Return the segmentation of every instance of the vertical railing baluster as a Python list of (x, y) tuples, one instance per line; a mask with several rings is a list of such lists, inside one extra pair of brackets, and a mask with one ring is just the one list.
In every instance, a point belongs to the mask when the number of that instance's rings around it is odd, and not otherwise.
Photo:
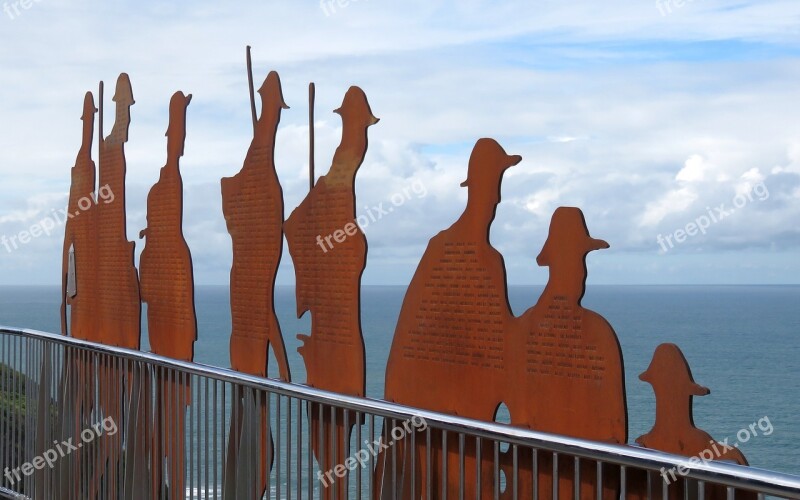
[(532, 483), (533, 487), (532, 500), (539, 500), (539, 472), (538, 453), (538, 449), (533, 448), (532, 451)]
[(449, 458), (447, 440), (447, 430), (443, 429), (442, 432), (442, 476), (442, 499), (445, 500), (447, 499), (448, 491), (448, 460)]
[(603, 500), (603, 491), (604, 487), (603, 480), (603, 463), (600, 459), (596, 463), (596, 489), (597, 487), (596, 496), (596, 500)]
[[(271, 393), (265, 391), (264, 396), (266, 401), (267, 425), (265, 432), (269, 435), (273, 434), (272, 426)], [(266, 495), (267, 499), (271, 498), (271, 475), (269, 469), (269, 465), (267, 465), (266, 484)], [(278, 426), (274, 434), (277, 434), (277, 449), (280, 450), (280, 421), (279, 418), (277, 422)], [(267, 442), (268, 456), (274, 453), (272, 441), (268, 439)], [(280, 474), (278, 473), (276, 481), (276, 489), (278, 493), (280, 490)], [(278, 472), (280, 471), (280, 457), (276, 457), (275, 461)], [(276, 499), (280, 499), (280, 494), (276, 495)], [(278, 396), (278, 406), (280, 401)], [(278, 412), (281, 410), (278, 407)]]
[(286, 468), (286, 499), (289, 500), (292, 498), (292, 469), (291, 465), (292, 459), (292, 434), (293, 430), (292, 419), (292, 398), (287, 396), (287, 402), (286, 407), (287, 411), (286, 420)]
[(476, 499), (480, 500), (481, 496), (482, 484), (482, 441), (480, 437), (476, 437), (475, 455), (476, 459), (476, 466), (475, 470), (476, 474)]
[(559, 500), (559, 457), (558, 453), (554, 452), (553, 455), (553, 500)]
[(459, 443), (459, 500), (464, 500), (465, 478), (465, 459), (464, 455), (465, 441), (465, 437), (463, 433), (458, 433)]
[[(355, 439), (356, 445), (359, 451), (363, 448), (363, 443), (361, 442), (362, 428), (361, 422), (362, 418), (362, 412), (355, 412), (356, 441)], [(362, 468), (360, 463), (356, 473), (357, 493), (356, 500), (361, 500), (362, 496), (362, 491), (363, 487), (362, 480)]]
[(499, 454), (499, 441), (495, 440), (493, 442), (493, 450), (494, 454), (493, 459), (493, 482), (494, 480), (493, 486), (494, 500), (499, 500), (500, 494), (500, 477)]
[[(349, 411), (344, 409), (342, 418), (343, 440), (343, 452), (342, 456), (344, 456), (346, 460), (349, 456), (349, 444)], [(342, 478), (344, 482), (344, 500), (349, 500), (349, 483), (350, 481), (349, 468), (345, 466), (345, 476)]]
[(302, 401), (300, 397), (296, 398), (297, 403), (296, 430), (297, 434), (296, 443), (296, 475), (297, 479), (296, 500), (301, 500), (302, 484), (302, 416)]

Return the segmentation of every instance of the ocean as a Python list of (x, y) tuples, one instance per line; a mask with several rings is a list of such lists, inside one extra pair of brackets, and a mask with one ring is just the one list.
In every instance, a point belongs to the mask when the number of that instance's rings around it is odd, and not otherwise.
[[(626, 378), (630, 441), (647, 432), (654, 421), (654, 397), (649, 385), (638, 380), (638, 375), (646, 369), (658, 344), (670, 341), (680, 346), (690, 365), (696, 382), (711, 389), (711, 395), (694, 398), (694, 422), (720, 441), (728, 437), (730, 443), (736, 442), (739, 431), (747, 429), (748, 440), (739, 446), (752, 466), (795, 474), (800, 473), (800, 454), (793, 450), (800, 440), (800, 352), (797, 347), (800, 330), (800, 286), (589, 286), (583, 304), (606, 318), (616, 330), (623, 350)], [(385, 366), (405, 288), (367, 286), (362, 289), (362, 322), (367, 354), (367, 396), (382, 398)], [(228, 350), (230, 319), (227, 287), (199, 286), (196, 291), (199, 337), (195, 350), (197, 362), (222, 367), (229, 367)], [(0, 287), (0, 325), (59, 332), (59, 287)], [(305, 370), (297, 349), (296, 334), (309, 332), (309, 320), (295, 318), (294, 290), (290, 287), (277, 287), (276, 304), (294, 380), (301, 383), (305, 380)], [(536, 302), (543, 287), (513, 286), (509, 292), (511, 305), (518, 316)], [(142, 349), (147, 349), (146, 327)], [(269, 368), (275, 369), (274, 359)]]

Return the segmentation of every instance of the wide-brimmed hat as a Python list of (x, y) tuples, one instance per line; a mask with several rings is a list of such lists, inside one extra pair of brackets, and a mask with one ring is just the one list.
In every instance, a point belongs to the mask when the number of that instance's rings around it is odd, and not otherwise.
[(550, 266), (555, 256), (560, 255), (572, 256), (577, 254), (583, 257), (591, 251), (609, 248), (609, 244), (603, 240), (592, 238), (589, 234), (583, 213), (579, 208), (571, 207), (559, 207), (554, 213), (551, 220), (548, 237), (543, 248), (537, 258), (537, 263), (541, 266)]
[(482, 138), (477, 141), (472, 151), (469, 162), (467, 179), (461, 183), (461, 187), (466, 187), (471, 184), (478, 185), (484, 184), (490, 186), (497, 183), (499, 176), (507, 169), (520, 163), (522, 158), (518, 155), (508, 155), (499, 143), (493, 139), (487, 138)]
[(674, 344), (666, 343), (659, 345), (656, 349), (652, 360), (647, 370), (640, 375), (639, 379), (650, 384), (655, 388), (657, 384), (668, 384), (677, 388), (685, 388), (690, 396), (704, 396), (710, 393), (709, 389), (694, 382), (689, 365), (679, 347)]

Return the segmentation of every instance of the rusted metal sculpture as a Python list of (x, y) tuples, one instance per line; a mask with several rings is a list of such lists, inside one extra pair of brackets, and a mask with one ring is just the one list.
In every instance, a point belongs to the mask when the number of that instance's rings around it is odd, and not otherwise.
[[(360, 315), (360, 281), (366, 262), (367, 245), (365, 236), (355, 222), (355, 176), (365, 157), (368, 145), (368, 128), (379, 121), (373, 115), (364, 92), (359, 87), (351, 87), (346, 93), (342, 106), (334, 112), (341, 115), (343, 123), (343, 136), (328, 173), (320, 178), (308, 195), (287, 220), (284, 227), (295, 268), (298, 318), (310, 310), (312, 321), (311, 336), (297, 335), (304, 343), (299, 349), (307, 370), (307, 382), (310, 386), (349, 395), (365, 396), (365, 354)], [(323, 471), (343, 462), (352, 427), (357, 423), (353, 412), (335, 412), (310, 404), (312, 446)], [(326, 499), (338, 488), (340, 499), (346, 487), (345, 480), (323, 490)], [(320, 423), (324, 432), (320, 436)]]
[[(82, 210), (80, 199), (91, 199), (95, 191), (96, 166), (92, 158), (92, 148), (96, 108), (92, 92), (86, 92), (83, 104), (82, 123), (82, 143), (71, 172), (71, 182), (63, 248), (62, 275), (62, 305), (61, 310), (62, 334), (85, 340), (98, 341), (94, 324), (96, 297), (94, 293), (96, 264), (96, 239), (94, 231), (94, 210)], [(91, 411), (94, 405), (94, 373), (92, 363), (83, 362), (72, 350), (66, 350), (61, 382), (65, 389), (59, 392), (59, 407), (65, 409), (60, 415), (60, 427), (62, 435), (75, 437), (89, 424)], [(62, 467), (56, 469), (55, 484), (59, 491), (81, 496), (76, 479), (82, 475), (80, 455), (63, 457)]]
[[(638, 377), (652, 386), (656, 399), (656, 410), (655, 423), (650, 432), (636, 439), (637, 443), (645, 447), (688, 457), (695, 457), (707, 460), (720, 460), (729, 461), (742, 465), (750, 465), (740, 450), (716, 442), (710, 434), (697, 428), (693, 420), (693, 397), (711, 394), (709, 389), (695, 383), (688, 363), (678, 345), (666, 343), (658, 346), (648, 369)], [(663, 470), (661, 475), (653, 473), (651, 483), (657, 495), (661, 496), (663, 483), (667, 483), (668, 499), (675, 500), (686, 498), (684, 489), (689, 488), (688, 494), (691, 498), (696, 494), (698, 486), (680, 477), (675, 470)], [(631, 498), (648, 498), (646, 473), (632, 471), (629, 488)], [(704, 495), (706, 499), (721, 500), (727, 498), (726, 487), (706, 485)], [(736, 489), (736, 499), (753, 500), (757, 497), (754, 493)]]
[(99, 341), (94, 327), (96, 298), (94, 292), (96, 261), (96, 243), (93, 210), (85, 211), (78, 205), (81, 198), (90, 199), (95, 193), (96, 166), (92, 158), (92, 147), (96, 109), (92, 93), (87, 91), (84, 100), (82, 119), (83, 123), (82, 144), (71, 172), (71, 183), (65, 228), (62, 262), (62, 334), (85, 340)]
[[(625, 444), (627, 440), (627, 414), (622, 355), (619, 342), (613, 329), (603, 317), (581, 306), (587, 274), (585, 259), (590, 251), (608, 248), (607, 242), (590, 237), (581, 210), (571, 207), (559, 207), (552, 217), (548, 239), (537, 259), (537, 264), (551, 268), (549, 280), (537, 304), (520, 317), (510, 338), (507, 361), (513, 369), (509, 372), (506, 401), (511, 415), (511, 424), (540, 431), (617, 444)], [(574, 490), (574, 461), (570, 456), (559, 459), (559, 493), (561, 498), (572, 498)], [(598, 498), (595, 462), (581, 461), (581, 499)], [(552, 456), (539, 456), (539, 496), (553, 496)], [(526, 452), (520, 459), (519, 497), (532, 497), (532, 455)], [(619, 470), (606, 466), (603, 475), (603, 498), (618, 497)]]
[(283, 195), (274, 164), (275, 139), (282, 109), (288, 109), (283, 100), (279, 76), (271, 71), (259, 91), (262, 99), (262, 115), (256, 123), (254, 137), (242, 169), (235, 177), (222, 179), (223, 210), (233, 245), (233, 264), (231, 272), (231, 310), (232, 314), (231, 365), (233, 369), (258, 376), (267, 376), (268, 348), (272, 347), (277, 361), (280, 378), (288, 381), (290, 377), (289, 367), (280, 328), (274, 309), (274, 284), (282, 252)]
[(130, 107), (135, 103), (128, 74), (122, 73), (117, 80), (116, 91), (113, 99), (116, 104), (116, 119), (110, 135), (100, 141), (99, 185), (114, 194), (114, 203), (98, 203), (95, 208), (98, 240), (97, 267), (97, 328), (102, 343), (138, 350), (140, 346), (141, 312), (138, 277), (134, 262), (135, 243), (128, 241), (126, 233), (126, 209), (125, 190), (126, 162), (124, 149), (130, 124)]
[[(232, 328), (230, 347), (231, 366), (235, 370), (262, 377), (268, 376), (268, 353), (271, 346), (277, 362), (279, 377), (288, 382), (291, 376), (281, 330), (274, 308), (274, 286), (283, 248), (283, 220), (284, 216), (283, 193), (275, 167), (275, 141), (282, 110), (288, 109), (283, 98), (279, 75), (274, 71), (269, 74), (258, 91), (262, 102), (261, 117), (256, 118), (251, 66), (248, 47), (248, 75), (250, 82), (254, 135), (242, 168), (236, 176), (222, 179), (223, 210), (233, 245), (233, 262), (230, 281)], [(234, 394), (238, 410), (234, 412), (237, 421), (232, 422), (225, 480), (225, 494), (233, 498), (242, 487), (250, 495), (254, 494), (251, 479), (260, 476), (260, 492), (266, 489), (266, 472), (272, 462), (272, 447), (267, 441), (272, 439), (266, 430), (268, 416), (265, 397), (261, 397), (258, 409), (250, 406), (258, 399), (254, 394)], [(256, 440), (260, 433), (260, 460), (246, 454), (253, 448), (244, 445)], [(249, 419), (253, 412), (260, 413), (260, 418)]]
[[(143, 302), (147, 302), (148, 334), (151, 351), (163, 356), (184, 361), (192, 361), (197, 333), (191, 253), (183, 235), (183, 186), (179, 162), (184, 153), (186, 134), (186, 112), (192, 96), (177, 92), (171, 98), (169, 109), (169, 126), (166, 134), (168, 155), (167, 164), (161, 169), (159, 181), (152, 187), (147, 200), (147, 227), (139, 235), (147, 240), (140, 259), (141, 293)], [(162, 474), (165, 464), (170, 480), (169, 496), (176, 499), (185, 497), (185, 438), (184, 427), (186, 407), (191, 404), (190, 381), (158, 376), (158, 403), (154, 425), (152, 480), (157, 486), (163, 483)], [(146, 394), (141, 404), (143, 408), (150, 402)]]
[[(113, 99), (116, 104), (115, 122), (109, 136), (103, 139), (103, 102), (101, 94), (100, 104), (99, 189), (113, 193), (113, 203), (96, 203), (93, 208), (97, 239), (95, 292), (97, 297), (95, 326), (99, 342), (136, 350), (140, 349), (141, 309), (138, 276), (134, 261), (135, 243), (128, 241), (126, 231), (126, 219), (125, 182), (126, 172), (125, 145), (130, 125), (130, 107), (135, 103), (128, 74), (122, 73), (118, 78)], [(98, 393), (102, 413), (121, 423), (123, 398), (128, 395), (120, 394), (117, 387), (127, 370), (111, 366), (101, 359), (98, 374)], [(110, 443), (101, 453), (108, 462), (106, 480), (101, 480), (102, 470), (95, 471), (94, 485), (98, 488), (102, 481), (108, 486), (108, 495), (116, 496), (122, 447), (121, 435), (117, 434), (109, 439)]]
[[(405, 296), (387, 365), (385, 398), (393, 402), (492, 422), (503, 397), (509, 369), (504, 353), (508, 327), (513, 317), (508, 303), (505, 268), (502, 256), (489, 242), (489, 233), (500, 198), (500, 187), (505, 170), (519, 163), (522, 157), (509, 155), (493, 139), (481, 139), (476, 143), (469, 162), (468, 179), (461, 185), (469, 188), (467, 207), (457, 222), (431, 240)], [(432, 477), (428, 479), (424, 437), (417, 438), (416, 471), (410, 471), (410, 439), (402, 444), (404, 463), (391, 464), (393, 452), (379, 458), (378, 483), (383, 488), (383, 498), (393, 498), (392, 487), (397, 498), (419, 498), (421, 486), (430, 483), (433, 491), (441, 492), (443, 483), (447, 483), (448, 496), (460, 493), (458, 439), (451, 439), (445, 452), (441, 448), (441, 434), (433, 432)], [(465, 443), (465, 498), (476, 498), (476, 456), (475, 441)], [(491, 497), (493, 482), (491, 475), (483, 480), (481, 497)], [(442, 477), (443, 454), (448, 457), (448, 477)], [(416, 492), (410, 492), (410, 473), (417, 475)], [(393, 467), (406, 473), (397, 472), (398, 485), (391, 485)], [(492, 463), (492, 446), (484, 446), (488, 462)], [(482, 467), (484, 475), (489, 474), (491, 467)]]

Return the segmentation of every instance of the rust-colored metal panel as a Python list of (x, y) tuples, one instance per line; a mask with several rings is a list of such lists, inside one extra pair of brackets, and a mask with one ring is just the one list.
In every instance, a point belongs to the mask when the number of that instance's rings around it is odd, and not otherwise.
[[(725, 446), (715, 441), (710, 434), (697, 428), (693, 420), (693, 397), (711, 394), (709, 389), (695, 383), (688, 363), (679, 347), (674, 344), (665, 343), (657, 347), (649, 367), (639, 378), (652, 386), (656, 400), (655, 424), (650, 431), (635, 440), (641, 446), (687, 457), (729, 461), (742, 465), (749, 465), (739, 448)], [(652, 473), (652, 483), (660, 496), (663, 479), (668, 481), (668, 499), (677, 500), (685, 498), (684, 491), (688, 483), (675, 471), (662, 471), (663, 475)], [(628, 487), (632, 498), (647, 498), (647, 473), (632, 470)], [(719, 500), (727, 498), (726, 487), (706, 485), (705, 498)], [(740, 490), (736, 494), (736, 499), (753, 500), (758, 496), (754, 493)], [(696, 482), (690, 486), (690, 496), (694, 495), (697, 487)]]
[[(230, 282), (232, 325), (230, 348), (231, 367), (235, 370), (262, 377), (268, 376), (268, 354), (271, 346), (277, 362), (279, 378), (289, 382), (291, 376), (281, 330), (274, 308), (274, 286), (283, 248), (283, 222), (284, 214), (283, 193), (275, 167), (275, 147), (277, 130), (283, 110), (288, 108), (284, 101), (278, 72), (270, 72), (258, 92), (261, 97), (262, 107), (260, 118), (256, 117), (250, 60), (248, 50), (248, 73), (251, 83), (251, 102), (253, 106), (254, 136), (241, 170), (234, 177), (221, 179), (223, 210), (233, 246), (233, 260)], [(260, 468), (253, 457), (240, 455), (250, 449), (241, 444), (256, 439), (257, 430), (254, 425), (243, 426), (243, 422), (256, 422), (251, 419), (240, 418), (232, 423), (225, 486), (226, 495), (235, 496), (239, 488), (245, 488), (249, 495), (252, 491), (252, 484), (245, 484), (248, 478), (259, 475), (261, 492), (265, 491), (267, 464), (272, 464), (273, 450), (267, 440), (273, 438), (264, 431), (260, 433)], [(245, 396), (257, 399), (254, 394), (237, 393), (233, 402), (238, 406), (237, 414), (242, 418), (246, 407)], [(267, 429), (266, 398), (260, 398), (260, 429)]]
[[(98, 201), (93, 208), (97, 248), (95, 292), (96, 296), (96, 332), (99, 342), (135, 350), (140, 349), (141, 311), (138, 276), (134, 261), (135, 244), (127, 240), (125, 183), (126, 173), (125, 145), (130, 125), (130, 108), (134, 103), (130, 80), (127, 74), (123, 73), (118, 78), (113, 99), (115, 103), (115, 121), (109, 137), (102, 138), (103, 103), (102, 94), (100, 101), (101, 136), (99, 158)], [(121, 423), (123, 399), (127, 396), (117, 392), (118, 382), (125, 374), (125, 370), (111, 365), (107, 360), (101, 359), (97, 371), (99, 403), (104, 415), (108, 416)], [(121, 463), (122, 437), (118, 434), (109, 439), (109, 444), (103, 452), (103, 461), (107, 461), (107, 475), (100, 470), (95, 471), (93, 482), (95, 489), (105, 480), (109, 486), (109, 494), (113, 497), (116, 493)], [(101, 200), (101, 193), (105, 193), (105, 199)]]
[[(82, 144), (71, 172), (71, 184), (63, 250), (62, 285), (62, 333), (84, 340), (99, 341), (96, 326), (96, 237), (94, 220), (95, 210), (82, 210), (81, 199), (90, 197), (95, 191), (96, 166), (92, 158), (92, 147), (96, 109), (92, 92), (87, 92), (84, 99), (82, 117), (83, 125)], [(85, 389), (74, 391), (75, 397), (69, 398), (69, 391), (59, 392), (59, 399), (62, 395), (68, 399), (60, 399), (65, 410), (61, 418), (61, 428), (65, 435), (77, 436), (89, 423), (89, 416), (95, 404), (94, 397), (95, 372), (93, 364), (82, 359), (73, 351), (67, 350), (65, 354), (64, 372), (62, 376), (63, 383), (68, 387)], [(66, 469), (59, 479), (60, 491), (72, 490), (72, 494), (80, 495), (79, 487), (72, 478), (81, 476), (83, 463), (79, 456), (66, 460)]]
[[(512, 316), (507, 297), (506, 275), (502, 256), (489, 242), (489, 232), (500, 197), (500, 186), (505, 170), (520, 162), (522, 157), (509, 155), (493, 139), (481, 139), (476, 143), (469, 162), (468, 179), (461, 185), (469, 188), (467, 207), (458, 220), (431, 240), (405, 296), (387, 365), (385, 399), (399, 403), (486, 421), (493, 421), (509, 382), (507, 378), (510, 368), (505, 358), (507, 332)], [(432, 438), (434, 445), (432, 479), (426, 476), (425, 436), (418, 436), (416, 493), (410, 493), (410, 474), (399, 480), (395, 492), (399, 498), (419, 498), (421, 487), (430, 479), (434, 491), (442, 492), (442, 482), (447, 481), (448, 497), (459, 495), (459, 442), (454, 435), (448, 442), (448, 478), (442, 478), (441, 435), (434, 431)], [(466, 473), (464, 498), (475, 498), (475, 441), (466, 443), (464, 469)], [(379, 466), (377, 482), (383, 490), (384, 498), (391, 497), (391, 454), (386, 453), (386, 478)], [(400, 442), (404, 464), (397, 464), (398, 470), (410, 470), (410, 455)], [(482, 497), (489, 498), (492, 493), (492, 477), (483, 479)], [(492, 457), (491, 443), (484, 443), (484, 450)], [(486, 466), (481, 468), (487, 473), (492, 469)]]
[[(320, 178), (298, 208), (290, 216), (284, 226), (295, 269), (298, 318), (307, 312), (311, 313), (311, 335), (297, 335), (303, 344), (299, 349), (307, 370), (307, 385), (348, 395), (365, 396), (365, 354), (360, 315), (360, 281), (366, 263), (367, 239), (355, 222), (355, 176), (365, 157), (368, 145), (367, 129), (379, 121), (372, 113), (365, 93), (359, 87), (351, 87), (346, 93), (342, 106), (335, 111), (341, 115), (343, 123), (342, 139), (328, 173)], [(344, 413), (337, 412), (335, 432), (327, 409), (321, 437), (318, 408), (312, 405), (311, 416), (312, 447), (319, 460), (322, 446), (325, 446), (320, 470), (327, 471), (345, 460), (345, 442), (355, 422), (355, 414), (348, 414), (348, 426), (344, 426)], [(326, 499), (331, 495), (334, 487), (339, 489), (340, 499), (346, 486), (342, 480), (323, 491)], [(335, 457), (331, 451), (335, 439), (337, 452)]]
[(193, 361), (194, 342), (197, 338), (197, 326), (194, 301), (194, 285), (191, 253), (183, 235), (183, 185), (179, 162), (184, 153), (184, 146), (186, 135), (186, 112), (192, 96), (177, 92), (172, 96), (169, 111), (169, 127), (166, 134), (167, 138), (168, 157), (166, 165), (161, 169), (159, 180), (150, 190), (147, 200), (147, 228), (141, 231), (140, 237), (147, 240), (140, 259), (141, 291), (142, 301), (147, 303), (148, 334), (151, 351), (160, 355), (185, 361)]
[[(81, 210), (82, 198), (88, 199), (94, 194), (96, 169), (92, 157), (92, 146), (96, 109), (92, 92), (86, 92), (81, 119), (83, 123), (82, 142), (74, 166), (71, 170), (71, 182), (63, 247), (62, 276), (62, 303), (61, 310), (62, 332), (84, 340), (97, 340), (94, 309), (96, 301), (94, 294), (96, 241), (93, 220), (94, 212)], [(74, 351), (66, 349), (61, 381), (66, 390), (58, 392), (58, 403), (65, 411), (60, 413), (58, 426), (65, 436), (75, 436), (90, 423), (88, 418), (95, 404), (94, 396), (95, 376), (93, 363), (80, 358)], [(81, 476), (84, 463), (81, 455), (65, 458), (63, 467), (58, 471), (55, 481), (59, 490), (80, 498), (83, 492), (73, 478)]]
[[(498, 201), (503, 170), (519, 161), (519, 157), (508, 156), (496, 142), (484, 138), (477, 143), (470, 162), (468, 207), (457, 223), (432, 239), (406, 295), (387, 367), (386, 394), (387, 400), (486, 421), (494, 420), (500, 403), (508, 405), (512, 425), (607, 442), (626, 443), (627, 420), (621, 351), (615, 333), (602, 317), (581, 307), (586, 277), (585, 256), (592, 250), (609, 247), (605, 242), (589, 237), (582, 213), (576, 208), (560, 207), (553, 216), (549, 238), (537, 262), (551, 268), (550, 280), (537, 304), (518, 319), (513, 317), (508, 306), (503, 258), (488, 242), (489, 229)], [(476, 492), (476, 446), (472, 439), (465, 443), (465, 497), (493, 496), (493, 443), (482, 442), (481, 492)], [(431, 467), (433, 491), (441, 492), (446, 480), (448, 495), (459, 494), (459, 441), (451, 436), (445, 452), (434, 450)], [(522, 452), (517, 456), (519, 471), (517, 492), (522, 499), (532, 497), (533, 455)], [(552, 457), (539, 456), (539, 496), (552, 497)], [(596, 498), (596, 463), (585, 462), (581, 469), (581, 497)], [(572, 497), (574, 464), (569, 458), (560, 464), (559, 497)], [(409, 470), (410, 454), (403, 453), (404, 464), (392, 464), (389, 456), (376, 472), (384, 494), (391, 492), (388, 470), (393, 467)], [(603, 497), (611, 498), (619, 492), (618, 471), (605, 467)], [(417, 485), (427, 484), (426, 458), (420, 448), (416, 452)], [(422, 494), (419, 486), (412, 496), (407, 476), (393, 488), (405, 499)], [(502, 459), (506, 478), (512, 478), (510, 450)], [(447, 455), (448, 478), (441, 477), (442, 455)], [(431, 442), (442, 443), (442, 436), (435, 432)], [(513, 493), (510, 487), (502, 496), (509, 497)]]
[(279, 76), (272, 71), (258, 91), (262, 98), (262, 114), (255, 127), (254, 137), (241, 170), (235, 177), (222, 179), (223, 210), (233, 245), (233, 262), (230, 281), (232, 325), (230, 348), (232, 369), (259, 376), (267, 376), (268, 349), (272, 345), (281, 379), (289, 381), (290, 375), (287, 358), (279, 324), (274, 309), (274, 285), (283, 245), (283, 192), (277, 176), (274, 160), (276, 135), (282, 109), (288, 108), (283, 100)]
[[(183, 235), (183, 186), (179, 162), (184, 153), (187, 108), (192, 96), (177, 92), (171, 98), (169, 109), (169, 125), (166, 133), (168, 156), (166, 165), (161, 169), (159, 180), (151, 189), (147, 201), (147, 228), (139, 234), (147, 240), (140, 259), (141, 292), (142, 300), (147, 303), (148, 334), (151, 351), (160, 355), (184, 361), (192, 361), (197, 333), (191, 253)], [(170, 498), (183, 498), (185, 491), (185, 449), (184, 428), (186, 407), (192, 403), (189, 380), (180, 381), (157, 376), (159, 409), (154, 416), (152, 452), (154, 465), (151, 470), (153, 484), (161, 484), (165, 464), (170, 478)], [(148, 432), (144, 424), (136, 430)], [(144, 398), (150, 398), (145, 391)]]
[(116, 91), (113, 99), (116, 104), (116, 114), (114, 126), (109, 136), (100, 142), (99, 177), (99, 187), (113, 193), (113, 203), (99, 203), (95, 206), (96, 216), (98, 252), (97, 257), (97, 327), (101, 343), (133, 349), (140, 349), (141, 311), (138, 277), (134, 262), (135, 243), (128, 241), (126, 233), (126, 205), (125, 190), (126, 162), (124, 149), (130, 124), (130, 107), (135, 103), (128, 74), (122, 73), (117, 80)]
[[(81, 147), (71, 172), (71, 183), (63, 249), (62, 276), (62, 333), (79, 339), (95, 341), (99, 340), (95, 326), (95, 304), (97, 299), (94, 292), (96, 267), (96, 242), (94, 218), (95, 210), (84, 210), (80, 199), (90, 199), (95, 192), (96, 167), (92, 157), (92, 148), (96, 109), (92, 92), (87, 92), (84, 99), (82, 119), (83, 126)], [(69, 284), (73, 285), (74, 290), (70, 290)]]
[[(538, 265), (550, 267), (549, 280), (538, 302), (516, 321), (507, 351), (507, 361), (513, 369), (509, 373), (506, 401), (510, 412), (512, 425), (574, 437), (619, 444), (627, 443), (627, 413), (622, 354), (618, 339), (611, 325), (600, 315), (581, 306), (587, 274), (585, 259), (590, 251), (608, 248), (607, 242), (590, 237), (583, 214), (577, 207), (559, 207), (552, 217), (548, 238), (537, 260)], [(574, 483), (574, 465), (572, 457), (563, 457), (559, 464), (559, 496), (564, 499), (573, 497)], [(596, 462), (581, 461), (581, 498), (596, 499)], [(539, 457), (539, 496), (552, 495), (552, 457)], [(520, 475), (519, 496), (531, 497), (532, 456), (526, 453), (520, 461)], [(603, 498), (613, 498), (619, 495), (619, 470), (607, 465), (604, 469)]]

